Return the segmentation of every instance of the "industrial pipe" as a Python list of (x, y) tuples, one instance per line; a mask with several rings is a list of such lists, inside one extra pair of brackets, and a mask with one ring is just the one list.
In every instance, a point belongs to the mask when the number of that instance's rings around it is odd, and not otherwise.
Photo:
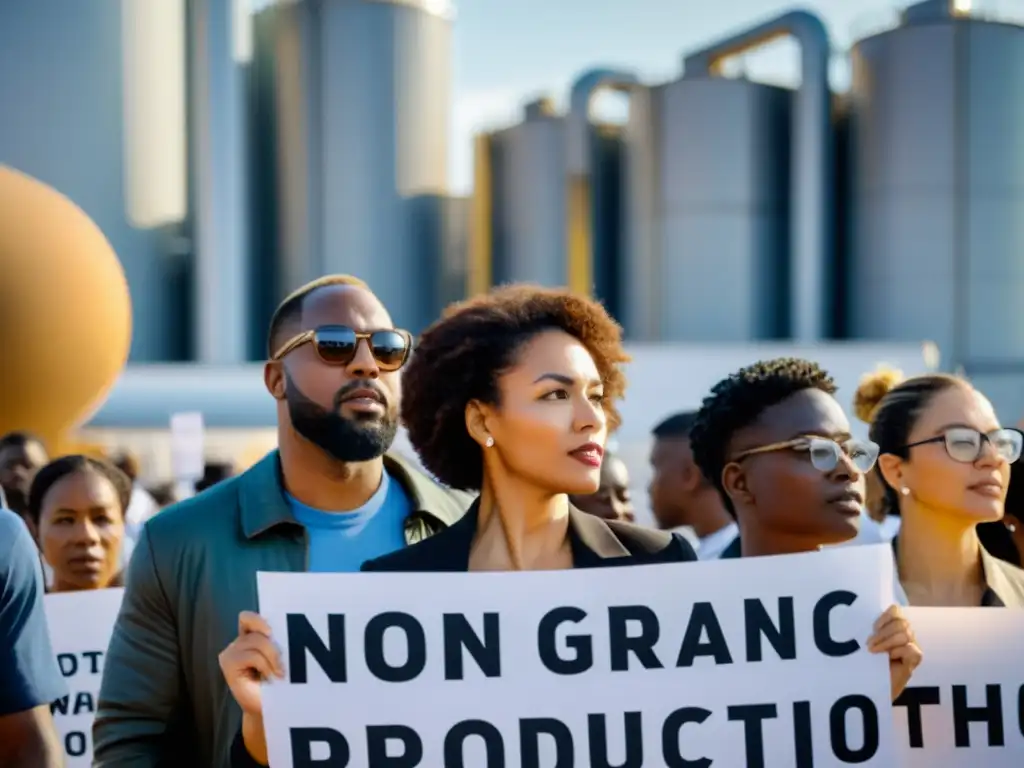
[(567, 191), (567, 276), (570, 289), (581, 294), (590, 295), (593, 285), (593, 230), (592, 167), (593, 149), (591, 139), (590, 110), (594, 96), (602, 89), (628, 91), (638, 84), (638, 79), (631, 73), (608, 69), (592, 69), (578, 76), (571, 88), (569, 112), (566, 119)]
[(831, 272), (834, 262), (833, 246), (834, 198), (832, 179), (831, 94), (829, 83), (830, 42), (827, 30), (820, 18), (811, 12), (798, 10), (787, 13), (684, 57), (684, 76), (706, 77), (719, 74), (724, 59), (756, 48), (783, 36), (792, 36), (800, 43), (802, 81), (796, 96), (792, 136), (792, 196), (791, 229), (794, 245), (790, 268), (791, 336), (796, 342), (811, 343), (824, 339), (826, 318), (831, 304)]

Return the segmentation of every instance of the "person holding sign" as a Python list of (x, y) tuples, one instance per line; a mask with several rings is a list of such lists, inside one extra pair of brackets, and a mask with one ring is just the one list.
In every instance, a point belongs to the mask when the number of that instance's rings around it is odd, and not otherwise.
[(876, 471), (884, 487), (887, 512), (901, 515), (899, 539), (894, 541), (899, 581), (910, 605), (949, 607), (1002, 606), (1024, 608), (1024, 571), (989, 554), (978, 539), (978, 523), (1002, 521), (1012, 465), (1020, 458), (1024, 437), (1020, 430), (1002, 427), (989, 400), (963, 379), (945, 374), (931, 374), (900, 381), (888, 371), (865, 377), (854, 400), (858, 415), (870, 423), (870, 437), (879, 444), (881, 453)]
[[(846, 414), (835, 398), (836, 385), (828, 373), (812, 362), (791, 357), (758, 362), (717, 383), (703, 403), (690, 434), (695, 462), (719, 491), (727, 509), (737, 516), (742, 557), (813, 552), (823, 546), (845, 542), (856, 536), (864, 502), (864, 476), (874, 465), (879, 449), (874, 443), (853, 439)], [(895, 604), (879, 618), (867, 647), (873, 652), (889, 654), (893, 699), (898, 696), (923, 658), (911, 628)]]
[[(621, 368), (627, 357), (621, 343), (621, 330), (599, 303), (564, 291), (516, 284), (450, 307), (441, 319), (424, 332), (406, 372), (402, 415), (411, 441), (427, 470), (448, 486), (481, 493), (462, 520), (445, 531), (417, 545), (364, 563), (366, 571), (507, 571), (588, 568), (697, 560), (694, 551), (681, 536), (587, 514), (570, 505), (569, 494), (592, 494), (599, 488), (608, 431), (618, 425), (617, 402), (627, 384)], [(233, 751), (232, 766), (266, 765), (267, 757), (258, 680), (281, 676), (281, 662), (264, 620), (251, 613), (240, 617), (240, 637), (221, 654), (221, 667), (233, 695), (244, 710), (243, 727)]]
[(256, 572), (356, 572), (364, 561), (434, 535), (463, 516), (469, 497), (445, 489), (390, 450), (399, 425), (400, 373), (411, 351), (411, 335), (395, 327), (386, 308), (360, 279), (335, 274), (302, 286), (281, 303), (270, 324), (264, 382), (276, 404), (278, 447), (250, 469), (158, 514), (146, 522), (128, 567), (124, 599), (105, 661), (97, 713), (93, 729), (95, 766), (176, 766), (202, 768), (225, 765), (242, 715), (231, 701), (214, 659), (233, 640), (238, 614), (257, 608)]
[(127, 475), (108, 462), (81, 455), (68, 455), (50, 462), (36, 473), (29, 492), (28, 517), (35, 528), (44, 558), (53, 570), (52, 592), (87, 590), (121, 586), (121, 553), (125, 530), (125, 514), (131, 498), (132, 484)]

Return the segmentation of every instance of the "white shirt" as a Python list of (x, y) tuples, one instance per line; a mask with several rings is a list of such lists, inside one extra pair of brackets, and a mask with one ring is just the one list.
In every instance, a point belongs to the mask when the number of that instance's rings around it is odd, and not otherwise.
[(737, 537), (739, 533), (737, 524), (733, 522), (714, 532), (698, 540), (697, 555), (699, 560), (709, 560), (718, 559), (722, 553)]
[(125, 513), (125, 537), (133, 547), (141, 532), (142, 527), (146, 521), (160, 511), (160, 507), (150, 493), (138, 485), (134, 483), (128, 507)]

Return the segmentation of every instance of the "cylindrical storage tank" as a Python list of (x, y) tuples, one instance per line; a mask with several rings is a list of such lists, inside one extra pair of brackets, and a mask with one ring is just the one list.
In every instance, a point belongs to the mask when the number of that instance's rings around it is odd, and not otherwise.
[[(193, 211), (191, 230), (195, 246), (193, 285), (193, 343), (195, 360), (204, 364), (238, 364), (249, 358), (248, 332), (252, 326), (249, 314), (249, 214), (250, 208), (247, 83), (251, 52), (252, 17), (247, 6), (234, 0), (189, 0), (189, 97)], [(129, 0), (136, 4), (147, 0)]]
[(792, 91), (736, 78), (684, 77), (670, 83), (634, 91), (625, 141), (624, 266), (624, 315), (627, 334), (637, 340), (733, 342), (784, 337), (788, 304), (788, 218), (790, 194), (790, 125)]
[(851, 336), (876, 339), (931, 339), (938, 343), (948, 367), (961, 367), (983, 387), (986, 377), (1011, 374), (1014, 385), (991, 381), (992, 388), (1015, 393), (1012, 404), (1005, 395), (1006, 418), (1015, 421), (1024, 411), (1024, 325), (1019, 318), (1024, 299), (1024, 231), (1021, 214), (1024, 209), (1024, 110), (1020, 107), (1024, 85), (1024, 27), (954, 15), (948, 2), (926, 2), (908, 10), (900, 26), (860, 41), (853, 48), (851, 137), (852, 165), (852, 255), (849, 303)]
[(416, 332), (434, 319), (433, 297), (423, 289), (434, 268), (415, 234), (423, 229), (423, 196), (444, 195), (448, 187), (448, 148), (451, 105), (451, 39), (454, 8), (445, 0), (296, 0), (269, 8), (274, 33), (257, 37), (257, 45), (273, 45), (272, 101), (277, 141), (276, 193), (279, 199), (280, 295), (326, 272), (352, 273), (367, 281), (387, 306), (397, 324)]
[[(472, 268), (487, 276), (486, 283), (528, 282), (551, 286), (571, 285), (569, 244), (571, 175), (568, 162), (569, 124), (565, 116), (557, 114), (551, 100), (545, 97), (525, 105), (523, 122), (478, 139), (475, 199), (477, 238), (470, 257)], [(582, 226), (588, 227), (584, 257), (588, 259), (589, 285), (585, 288), (603, 301), (613, 315), (617, 311), (619, 288), (617, 282), (619, 255), (621, 129), (614, 125), (587, 122), (587, 146), (581, 149), (588, 153), (588, 200), (580, 202), (589, 208)], [(472, 282), (476, 290), (486, 287), (478, 280)]]
[(493, 283), (530, 282), (552, 286), (564, 285), (567, 281), (566, 220), (565, 120), (556, 114), (551, 100), (543, 99), (526, 105), (523, 122), (491, 134), (490, 141), (492, 173), (492, 231), (493, 243), (491, 272)]
[[(186, 232), (182, 196), (186, 175), (181, 138), (185, 123), (173, 124), (174, 116), (183, 116), (172, 100), (182, 98), (180, 84), (185, 54), (169, 43), (185, 38), (182, 29), (169, 29), (157, 49), (147, 48), (144, 38), (153, 27), (128, 28), (142, 9), (141, 2), (66, 2), (62, 0), (32, 0), (0, 3), (0, 163), (32, 176), (71, 199), (97, 224), (121, 261), (132, 297), (131, 360), (137, 362), (187, 359), (190, 341), (187, 330), (188, 258), (179, 251), (180, 239)], [(151, 88), (165, 92), (171, 102), (142, 100), (147, 73), (163, 79)], [(139, 168), (135, 162), (146, 159), (145, 146), (167, 151), (151, 168)], [(148, 15), (148, 21), (174, 21), (173, 7), (178, 1)], [(147, 179), (151, 185), (142, 199), (134, 198)]]

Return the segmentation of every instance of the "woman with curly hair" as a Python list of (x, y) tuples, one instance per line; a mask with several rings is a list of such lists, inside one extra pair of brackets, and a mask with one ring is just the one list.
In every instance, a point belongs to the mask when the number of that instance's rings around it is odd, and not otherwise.
[(870, 437), (881, 449), (875, 471), (882, 490), (884, 512), (901, 517), (899, 534), (893, 542), (900, 585), (909, 605), (1024, 608), (1024, 571), (987, 552), (979, 537), (979, 525), (1003, 522), (1012, 464), (1020, 458), (1024, 439), (1020, 430), (1002, 427), (991, 403), (965, 379), (944, 374), (931, 374), (905, 379), (891, 372), (881, 371), (862, 380), (854, 402), (858, 415), (870, 424)]
[(402, 414), (411, 441), (427, 470), (443, 483), (459, 489), (480, 491), (480, 497), (460, 523), (429, 545), (387, 555), (367, 563), (364, 570), (535, 570), (691, 560), (696, 556), (682, 537), (586, 515), (570, 504), (568, 494), (588, 495), (598, 490), (607, 436), (620, 423), (616, 404), (627, 385), (621, 367), (628, 359), (621, 345), (621, 330), (597, 302), (559, 290), (516, 284), (454, 306), (423, 335), (405, 374)]
[[(452, 306), (422, 336), (403, 378), (402, 418), (424, 466), (443, 484), (480, 494), (461, 521), (421, 543), (365, 563), (362, 570), (404, 572), (546, 570), (615, 566), (697, 560), (692, 549), (681, 536), (588, 515), (569, 504), (569, 494), (592, 494), (599, 488), (607, 435), (620, 422), (615, 403), (622, 397), (626, 382), (621, 367), (628, 359), (621, 342), (621, 330), (599, 303), (564, 291), (516, 284)], [(243, 726), (233, 748), (232, 767), (241, 768), (267, 764), (259, 697), (259, 680), (277, 677), (282, 665), (265, 622), (252, 614), (246, 618), (256, 630), (235, 642), (221, 656), (222, 670), (236, 700), (243, 705)]]

